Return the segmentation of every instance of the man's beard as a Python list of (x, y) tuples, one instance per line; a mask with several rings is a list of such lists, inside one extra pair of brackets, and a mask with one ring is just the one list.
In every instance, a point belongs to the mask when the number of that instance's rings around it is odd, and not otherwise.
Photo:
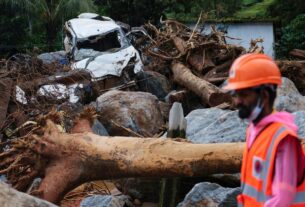
[(246, 118), (250, 117), (251, 113), (253, 109), (253, 106), (246, 106), (242, 104), (238, 104), (240, 105), (237, 105), (238, 112), (238, 116), (242, 119), (246, 119)]
[(254, 105), (247, 106), (242, 104), (238, 104), (237, 106), (238, 110), (238, 116), (242, 119), (247, 119), (251, 122), (256, 120), (260, 115), (261, 114), (263, 109), (263, 105), (261, 99), (262, 98), (258, 98), (256, 104)]

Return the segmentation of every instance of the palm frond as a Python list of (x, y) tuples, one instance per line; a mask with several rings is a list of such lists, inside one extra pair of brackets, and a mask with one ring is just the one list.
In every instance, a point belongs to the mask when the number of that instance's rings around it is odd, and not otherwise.
[(96, 7), (93, 2), (92, 0), (67, 0), (65, 1), (61, 1), (61, 2), (60, 6), (58, 3), (58, 6), (55, 13), (56, 13), (56, 16), (59, 16), (67, 18), (74, 17), (80, 13), (85, 12), (92, 12), (96, 11)]
[(1, 3), (3, 3), (12, 9), (19, 10), (23, 10), (21, 11), (27, 12), (31, 10), (34, 6), (34, 1), (30, 0), (3, 0), (3, 2)]

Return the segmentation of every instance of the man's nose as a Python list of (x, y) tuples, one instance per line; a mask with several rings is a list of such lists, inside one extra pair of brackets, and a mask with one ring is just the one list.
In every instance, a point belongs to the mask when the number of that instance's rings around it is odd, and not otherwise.
[(240, 97), (236, 96), (237, 97), (233, 97), (233, 99), (235, 106), (239, 106), (238, 105), (243, 103), (242, 99)]

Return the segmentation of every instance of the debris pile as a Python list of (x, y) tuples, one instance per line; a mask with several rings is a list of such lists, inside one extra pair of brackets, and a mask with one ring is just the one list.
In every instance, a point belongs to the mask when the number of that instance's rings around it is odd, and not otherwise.
[(277, 63), (280, 69), (282, 76), (286, 77), (292, 81), (293, 81), (295, 85), (299, 92), (303, 95), (305, 95), (305, 69), (304, 71), (305, 65), (305, 61), (277, 61)]
[(294, 50), (290, 51), (289, 55), (294, 58), (301, 60), (305, 60), (305, 50), (296, 49), (292, 49)]
[[(106, 184), (100, 181), (85, 184), (69, 193), (66, 191), (92, 179), (105, 179), (135, 176), (151, 176), (160, 177), (168, 175), (199, 175), (226, 172), (235, 172), (240, 166), (242, 144), (220, 145), (214, 148), (209, 145), (198, 146), (186, 141), (179, 143), (172, 140), (152, 139), (160, 137), (164, 134), (171, 105), (176, 101), (192, 105), (186, 113), (197, 108), (217, 107), (223, 109), (233, 109), (231, 96), (222, 90), (221, 86), (228, 77), (230, 65), (240, 55), (249, 52), (263, 52), (263, 48), (257, 45), (262, 39), (253, 40), (249, 51), (237, 45), (226, 44), (226, 35), (218, 31), (213, 27), (210, 34), (203, 34), (198, 31), (198, 24), (192, 29), (174, 20), (161, 21), (160, 29), (149, 23), (142, 28), (134, 29), (134, 33), (130, 33), (131, 41), (139, 51), (127, 52), (126, 59), (117, 61), (112, 72), (110, 65), (103, 67), (103, 61), (116, 60), (115, 54), (127, 48), (131, 48), (128, 41), (124, 41), (123, 48), (116, 50), (99, 51), (92, 57), (85, 57), (81, 60), (52, 53), (52, 59), (47, 55), (39, 56), (47, 61), (45, 61), (34, 56), (19, 54), (12, 56), (9, 60), (0, 60), (0, 91), (2, 95), (0, 102), (0, 175), (5, 175), (11, 185), (15, 188), (57, 203), (62, 199), (62, 206), (78, 205), (83, 198), (92, 194), (113, 195), (109, 186), (118, 194), (117, 188), (110, 182)], [(301, 61), (278, 61), (282, 74), (292, 80), (304, 96), (305, 92), (304, 72), (305, 63)], [(84, 52), (78, 45), (83, 45), (86, 53), (89, 46), (95, 48), (94, 44), (95, 40), (102, 42), (106, 34), (96, 34), (94, 42), (90, 36), (85, 41), (71, 47), (72, 42), (65, 42), (69, 47), (69, 56), (74, 52)], [(113, 33), (122, 35), (121, 30), (111, 19), (105, 19), (118, 31)], [(122, 136), (139, 137), (132, 140), (119, 137), (103, 139), (99, 136)], [(38, 178), (42, 178), (42, 184), (33, 185)], [(83, 175), (82, 169), (89, 166), (90, 170)], [(61, 181), (54, 186), (50, 184), (55, 179)], [(224, 150), (229, 151), (223, 157)]]
[(162, 22), (162, 26), (160, 29), (151, 24), (147, 24), (145, 27), (150, 35), (150, 44), (146, 45), (145, 49), (142, 49), (146, 57), (146, 62), (148, 70), (156, 71), (166, 76), (172, 81), (180, 85), (180, 91), (184, 88), (194, 93), (199, 96), (204, 106), (216, 106), (225, 103), (231, 104), (230, 96), (224, 93), (217, 87), (224, 82), (228, 76), (228, 70), (235, 58), (246, 52), (244, 48), (239, 46), (226, 44), (226, 37), (224, 33), (218, 32), (213, 26), (211, 34), (203, 34), (197, 31), (197, 24), (193, 30), (189, 28), (185, 25), (173, 20), (167, 20)]

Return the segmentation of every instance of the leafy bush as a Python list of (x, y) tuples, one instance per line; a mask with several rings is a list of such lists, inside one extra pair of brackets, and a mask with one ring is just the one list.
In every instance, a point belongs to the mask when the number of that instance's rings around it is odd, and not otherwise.
[(156, 23), (164, 13), (165, 10), (172, 1), (173, 0), (153, 0), (155, 1), (147, 0), (95, 0), (95, 4), (99, 5), (99, 12), (112, 18), (118, 21), (121, 21), (129, 24), (132, 26), (138, 26), (143, 24), (149, 21)]
[(24, 51), (24, 47), (23, 49), (22, 44), (26, 39), (27, 35), (27, 26), (28, 26), (25, 18), (14, 11), (12, 11), (4, 7), (4, 5), (0, 4), (0, 58), (5, 58), (15, 53)]
[(276, 53), (278, 58), (281, 58), (288, 57), (288, 53), (293, 49), (305, 49), (305, 26), (304, 28), (305, 22), (305, 14), (302, 14), (298, 16), (287, 25), (282, 31), (282, 36), (279, 42), (276, 46)]
[(286, 26), (291, 21), (299, 15), (305, 13), (305, 7), (304, 0), (276, 0), (276, 3), (272, 5), (271, 6), (269, 9), (271, 16), (278, 17), (281, 21), (284, 26)]

